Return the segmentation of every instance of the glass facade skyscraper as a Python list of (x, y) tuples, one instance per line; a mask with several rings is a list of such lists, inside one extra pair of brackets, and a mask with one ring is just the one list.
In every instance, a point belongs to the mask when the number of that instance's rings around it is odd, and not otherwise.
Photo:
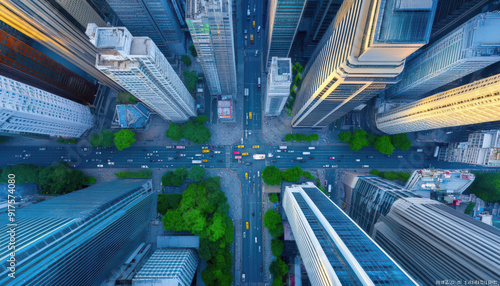
[(312, 285), (318, 286), (327, 285), (415, 285), (414, 281), (372, 240), (338, 207), (320, 190), (312, 182), (301, 185), (293, 185), (284, 189), (283, 208), (289, 222), (308, 275)]
[[(0, 251), (1, 265), (0, 285), (101, 285), (114, 268), (122, 264), (130, 254), (146, 237), (153, 199), (152, 185), (151, 181), (121, 179), (96, 185), (16, 210), (15, 243), (15, 279), (8, 276), (11, 271), (8, 260), (12, 251), (5, 247)], [(3, 234), (0, 238), (0, 242), (8, 246), (9, 238), (8, 231), (12, 227), (7, 225), (8, 216), (4, 215), (4, 222), (0, 228)]]

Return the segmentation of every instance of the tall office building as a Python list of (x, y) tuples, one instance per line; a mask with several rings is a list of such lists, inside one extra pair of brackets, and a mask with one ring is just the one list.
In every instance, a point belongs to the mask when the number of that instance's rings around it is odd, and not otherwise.
[(232, 10), (232, 1), (228, 0), (210, 0), (206, 1), (192, 0), (186, 0), (186, 21), (195, 47), (202, 66), (207, 83), (209, 91), (211, 95), (226, 95), (235, 96), (237, 83), (236, 76)]
[(342, 5), (335, 19), (323, 37), (314, 54), (305, 69), (302, 85), (297, 95), (292, 112), (292, 127), (323, 127), (359, 106), (377, 94), (388, 85), (396, 82), (396, 78), (402, 71), (407, 57), (427, 42), (431, 29), (431, 25), (437, 1), (403, 1), (389, 0), (383, 1), (361, 0), (345, 0)]
[(495, 130), (491, 131), (485, 131), (469, 134), (467, 142), (456, 142), (449, 144), (446, 150), (445, 161), (456, 162), (493, 167), (500, 167), (500, 130)]
[(0, 30), (0, 74), (7, 77), (44, 90), (82, 104), (93, 104), (97, 90), (97, 86), (53, 60), (44, 54), (31, 47), (7, 32)]
[(312, 285), (415, 285), (414, 281), (372, 240), (338, 207), (321, 191), (312, 182), (301, 185), (293, 185), (284, 189), (283, 207), (289, 222), (303, 262)]
[(416, 99), (428, 92), (494, 63), (500, 61), (500, 33), (497, 32), (500, 25), (500, 11), (479, 14), (433, 44), (420, 54), (408, 62), (401, 76), (401, 80), (387, 91), (387, 97), (413, 98)]
[(0, 133), (31, 135), (53, 135), (78, 138), (86, 131), (92, 127), (93, 117), (88, 106), (85, 106), (64, 98), (5, 77), (0, 76)]
[[(96, 185), (16, 210), (15, 230), (15, 270), (14, 280), (7, 275), (11, 273), (9, 260), (12, 250), (5, 248), (0, 253), (2, 264), (0, 285), (101, 285), (114, 269), (121, 265), (146, 237), (153, 199), (152, 182), (145, 180), (131, 180), (121, 179)], [(0, 229), (5, 234), (14, 226), (8, 226), (7, 215)], [(0, 240), (8, 246), (8, 235), (2, 235)]]
[(133, 37), (125, 27), (110, 27), (100, 28), (90, 23), (86, 33), (99, 52), (96, 65), (99, 70), (132, 94), (150, 108), (167, 120), (178, 122), (185, 122), (191, 117), (196, 116), (195, 101), (183, 83), (164, 56), (149, 37)]
[(0, 2), (0, 21), (4, 22), (13, 28), (21, 32), (34, 41), (57, 54), (89, 75), (104, 84), (115, 89), (122, 90), (122, 88), (95, 68), (96, 50), (88, 40), (83, 31), (69, 20), (47, 0), (7, 0)]
[(49, 0), (47, 1), (60, 11), (64, 13), (67, 18), (76, 26), (78, 26), (81, 31), (85, 31), (86, 28), (89, 23), (94, 23), (101, 27), (106, 26), (106, 22), (86, 0), (75, 1), (71, 0)]
[(145, 36), (151, 38), (161, 51), (167, 58), (171, 58), (173, 53), (177, 55), (186, 55), (186, 37), (183, 28), (185, 26), (184, 19), (184, 10), (179, 0), (106, 0), (118, 16), (126, 28), (135, 36)]
[(172, 249), (157, 249), (134, 277), (132, 282), (132, 286), (166, 285), (186, 286), (190, 286), (194, 277), (199, 263), (199, 259), (195, 249)]
[(476, 220), (441, 203), (430, 199), (420, 197), (387, 180), (374, 176), (362, 176), (352, 173), (343, 178), (347, 189), (352, 189), (352, 193), (349, 211), (350, 217), (362, 228), (418, 282), (422, 285), (433, 285), (438, 281), (449, 279), (456, 281), (500, 281), (500, 266), (497, 262), (500, 258), (500, 250), (497, 246), (500, 242), (500, 230)]
[(386, 133), (390, 134), (394, 134), (419, 131), (440, 128), (482, 123), (500, 120), (500, 75), (496, 75), (491, 77), (473, 82), (469, 84), (433, 95), (417, 101), (377, 114), (376, 119), (377, 128)]
[(265, 109), (264, 114), (267, 116), (279, 116), (288, 99), (290, 92), (290, 86), (292, 82), (292, 75), (291, 58), (283, 58), (273, 57), (270, 71), (268, 74), (267, 86), (266, 90)]
[(264, 49), (265, 49), (266, 63), (270, 64), (273, 57), (288, 57), (293, 41), (294, 40), (304, 7), (307, 1), (305, 0), (270, 0), (268, 3), (268, 10), (267, 37)]

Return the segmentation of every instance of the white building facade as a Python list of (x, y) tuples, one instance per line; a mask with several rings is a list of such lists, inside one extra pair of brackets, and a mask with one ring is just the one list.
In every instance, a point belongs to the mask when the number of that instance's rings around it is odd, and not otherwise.
[(324, 127), (350, 111), (358, 107), (385, 89), (387, 85), (396, 84), (396, 77), (402, 72), (405, 64), (405, 58), (427, 43), (429, 38), (434, 15), (437, 4), (437, 0), (420, 2), (407, 0), (403, 1), (387, 0), (382, 1), (364, 0), (345, 0), (342, 5), (333, 22), (323, 37), (312, 57), (305, 69), (301, 88), (298, 92), (292, 112), (292, 127)]
[(500, 35), (498, 27), (500, 26), (500, 11), (479, 14), (465, 23), (432, 45), (419, 55), (408, 62), (399, 82), (386, 92), (388, 97), (411, 98), (417, 99), (426, 93), (494, 63), (500, 61)]
[(32, 135), (32, 134), (49, 135), (78, 138), (86, 131), (92, 127), (93, 121), (93, 116), (90, 111), (89, 107), (83, 105), (34, 87), (0, 76), (0, 133)]
[(89, 23), (86, 33), (99, 52), (97, 56), (96, 67), (102, 72), (137, 98), (165, 119), (174, 122), (185, 122), (191, 117), (196, 116), (195, 101), (179, 77), (175, 72), (165, 57), (149, 37), (133, 37), (125, 27), (107, 27), (101, 28)]
[(484, 131), (470, 134), (467, 142), (458, 142), (449, 144), (449, 145), (446, 151), (445, 161), (453, 162), (457, 162), (494, 167), (500, 167), (500, 130), (493, 131)]
[(463, 86), (433, 95), (406, 105), (401, 106), (383, 113), (377, 114), (376, 119), (377, 128), (388, 134), (395, 134), (440, 128), (482, 123), (500, 120), (500, 75), (496, 75)]
[(291, 58), (283, 58), (273, 57), (272, 60), (270, 71), (268, 75), (265, 104), (265, 116), (279, 116), (288, 99), (290, 92), (290, 86), (292, 82), (292, 75)]

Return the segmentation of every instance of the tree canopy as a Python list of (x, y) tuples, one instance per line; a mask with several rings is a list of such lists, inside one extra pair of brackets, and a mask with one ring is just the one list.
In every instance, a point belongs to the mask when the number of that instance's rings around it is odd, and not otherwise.
[(190, 52), (192, 56), (196, 58), (197, 56), (197, 52), (195, 47), (192, 43), (189, 47)]
[(167, 210), (178, 207), (180, 203), (182, 196), (181, 194), (177, 194), (173, 193), (174, 194), (159, 194), (157, 200), (157, 212), (162, 214), (166, 214)]
[(373, 145), (376, 150), (384, 154), (385, 154), (389, 155), (393, 153), (395, 148), (394, 147), (392, 144), (390, 139), (389, 136), (384, 135), (379, 137), (378, 138)]
[(289, 270), (289, 266), (279, 257), (277, 259), (272, 262), (269, 268), (270, 271), (273, 276), (283, 276), (287, 274)]
[(269, 195), (269, 200), (274, 203), (278, 202), (279, 200), (278, 195), (275, 193), (273, 193)]
[(476, 176), (474, 182), (468, 187), (468, 191), (472, 194), (474, 194), (478, 197), (484, 201), (489, 202), (500, 202), (500, 173), (472, 173)]
[(284, 249), (284, 244), (282, 240), (278, 239), (272, 239), (271, 244), (271, 249), (274, 256), (279, 257), (282, 253)]
[(266, 166), (263, 171), (262, 174), (262, 178), (264, 182), (268, 185), (280, 185), (282, 181), (282, 177), (281, 172), (277, 167), (273, 166)]
[(400, 134), (396, 134), (391, 136), (390, 138), (392, 143), (394, 147), (396, 147), (401, 150), (406, 151), (410, 149), (412, 143), (411, 140), (408, 139), (407, 134), (408, 133), (402, 133)]
[(130, 171), (120, 172), (114, 174), (118, 177), (127, 178), (151, 178), (152, 176), (152, 171), (150, 170), (140, 170), (136, 172)]
[(309, 142), (316, 141), (320, 140), (318, 134), (312, 134), (308, 135), (304, 134), (286, 134), (285, 137), (285, 141), (290, 141), (294, 140), (300, 142), (305, 141)]
[(206, 174), (206, 170), (201, 166), (197, 165), (193, 165), (190, 170), (188, 176), (189, 179), (196, 182), (199, 182), (205, 178)]
[(183, 55), (181, 56), (181, 60), (187, 67), (191, 66), (192, 62), (190, 57), (187, 55)]
[(210, 130), (203, 124), (209, 120), (204, 114), (193, 119), (182, 125), (171, 123), (169, 128), (166, 132), (166, 136), (174, 141), (178, 141), (184, 138), (193, 142), (196, 144), (200, 144), (209, 142), (211, 135)]
[(118, 150), (122, 150), (130, 147), (132, 143), (136, 141), (134, 132), (128, 129), (121, 129), (121, 130), (115, 133), (114, 136), (114, 143)]
[(362, 129), (358, 129), (353, 132), (350, 143), (350, 148), (355, 151), (357, 151), (364, 147), (370, 146), (369, 145), (369, 143), (367, 139), (367, 132)]
[(279, 213), (272, 209), (270, 209), (265, 213), (264, 218), (264, 224), (266, 228), (275, 228), (277, 224), (281, 224), (281, 217), (279, 214)]
[(198, 78), (197, 72), (193, 71), (184, 70), (183, 73), (185, 80), (185, 85), (188, 90), (191, 94), (192, 95), (194, 95), (196, 91), (196, 86)]
[(113, 139), (114, 139), (113, 133), (112, 131), (108, 129), (103, 129), (105, 130), (102, 130), (97, 134), (91, 136), (90, 140), (91, 146), (96, 147), (102, 146), (103, 147), (110, 147), (114, 145)]
[(352, 133), (350, 131), (344, 130), (345, 131), (341, 131), (338, 135), (338, 139), (342, 142), (349, 143), (351, 139)]

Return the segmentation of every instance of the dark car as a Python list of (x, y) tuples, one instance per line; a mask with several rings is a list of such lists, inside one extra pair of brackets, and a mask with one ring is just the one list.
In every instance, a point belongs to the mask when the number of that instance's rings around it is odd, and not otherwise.
[(143, 151), (146, 151), (146, 149), (143, 149)]
[(213, 149), (217, 148), (215, 146), (210, 146), (209, 148)]
[(292, 162), (296, 162), (298, 161), (294, 159), (292, 160), (290, 161)]
[(386, 158), (391, 158), (391, 155), (385, 155)]
[(176, 160), (180, 159), (180, 157), (174, 157), (175, 161)]
[(305, 160), (300, 160), (300, 163), (305, 163), (307, 161)]
[(335, 162), (341, 162), (341, 160), (335, 160)]
[(342, 159), (346, 157), (342, 155), (338, 157)]
[(271, 160), (272, 163), (278, 162), (275, 160)]
[(210, 158), (214, 158), (215, 156), (213, 153), (210, 157)]
[(253, 164), (251, 162), (248, 162), (244, 164), (248, 166), (251, 165)]
[(371, 159), (373, 158), (375, 158), (371, 155), (365, 157)]
[(313, 157), (308, 157), (308, 159), (312, 159), (311, 160), (315, 158)]
[(219, 160), (216, 162), (218, 162), (222, 163), (223, 161), (224, 160)]

